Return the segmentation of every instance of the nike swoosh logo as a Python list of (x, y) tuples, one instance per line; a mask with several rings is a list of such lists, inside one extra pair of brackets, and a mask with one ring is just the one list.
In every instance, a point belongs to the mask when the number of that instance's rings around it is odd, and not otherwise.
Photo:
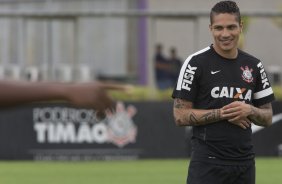
[(211, 74), (215, 74), (221, 71), (222, 70), (217, 70), (219, 71), (211, 71)]

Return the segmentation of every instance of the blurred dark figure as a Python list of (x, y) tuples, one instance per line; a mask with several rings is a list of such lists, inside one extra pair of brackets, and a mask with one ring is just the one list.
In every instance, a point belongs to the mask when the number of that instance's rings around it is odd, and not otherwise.
[(2, 108), (24, 104), (29, 103), (47, 101), (64, 101), (68, 103), (77, 107), (86, 108), (90, 108), (96, 110), (98, 116), (104, 117), (106, 110), (113, 110), (115, 102), (108, 93), (109, 90), (120, 90), (125, 92), (130, 90), (130, 86), (126, 85), (111, 83), (100, 82), (96, 81), (85, 83), (73, 83), (51, 82), (36, 82), (16, 81), (12, 81), (0, 80), (0, 108)]
[(172, 86), (171, 73), (171, 66), (169, 61), (164, 57), (163, 52), (163, 47), (161, 44), (157, 44), (155, 48), (155, 54), (154, 58), (155, 66), (155, 76), (157, 87), (160, 89), (166, 89), (171, 87)]
[(182, 60), (178, 57), (176, 48), (175, 47), (171, 47), (170, 52), (169, 62), (171, 66), (170, 72), (171, 74), (172, 86), (170, 87), (174, 87), (174, 86), (176, 83), (178, 79), (178, 77), (182, 64)]

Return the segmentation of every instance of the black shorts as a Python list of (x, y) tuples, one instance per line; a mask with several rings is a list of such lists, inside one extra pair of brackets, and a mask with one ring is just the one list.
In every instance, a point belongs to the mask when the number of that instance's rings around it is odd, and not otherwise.
[(193, 161), (189, 163), (189, 168), (187, 180), (187, 184), (255, 184), (255, 163), (251, 163), (246, 165), (221, 165), (210, 163), (194, 161)]

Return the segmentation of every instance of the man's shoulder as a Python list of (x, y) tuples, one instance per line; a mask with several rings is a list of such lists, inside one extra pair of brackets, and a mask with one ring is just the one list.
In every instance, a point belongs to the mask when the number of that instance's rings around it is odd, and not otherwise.
[(209, 57), (210, 54), (209, 54), (211, 50), (211, 49), (210, 45), (209, 47), (207, 47), (197, 51), (198, 52), (194, 52), (194, 53), (189, 55), (185, 61), (186, 62), (197, 62), (197, 63), (205, 60), (202, 58)]
[(243, 59), (247, 59), (248, 61), (252, 61), (256, 63), (259, 63), (260, 61), (261, 60), (256, 57), (244, 51), (240, 50), (239, 51), (240, 57)]

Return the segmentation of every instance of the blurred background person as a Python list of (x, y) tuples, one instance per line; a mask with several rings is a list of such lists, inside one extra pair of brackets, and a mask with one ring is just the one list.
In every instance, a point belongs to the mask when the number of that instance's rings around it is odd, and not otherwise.
[(162, 90), (166, 89), (170, 87), (171, 87), (171, 67), (170, 63), (165, 57), (163, 53), (163, 48), (162, 44), (157, 44), (155, 48), (154, 65), (155, 63), (155, 76), (157, 87)]
[(182, 60), (178, 57), (177, 53), (177, 49), (175, 47), (171, 47), (170, 50), (170, 55), (168, 60), (169, 60), (171, 67), (171, 82), (172, 86), (170, 87), (174, 87), (175, 83), (176, 84), (178, 77), (178, 75), (180, 71), (182, 64)]

